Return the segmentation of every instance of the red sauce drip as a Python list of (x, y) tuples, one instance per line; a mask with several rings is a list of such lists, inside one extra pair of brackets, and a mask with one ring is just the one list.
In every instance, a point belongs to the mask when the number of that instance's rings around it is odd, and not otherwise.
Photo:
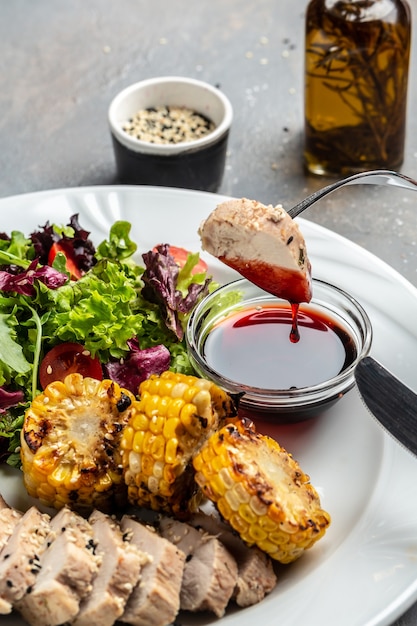
[(293, 303), (291, 304), (292, 316), (292, 322), (290, 334), (289, 336), (292, 343), (297, 343), (300, 339), (300, 335), (298, 325), (298, 318), (299, 304), (297, 303)]

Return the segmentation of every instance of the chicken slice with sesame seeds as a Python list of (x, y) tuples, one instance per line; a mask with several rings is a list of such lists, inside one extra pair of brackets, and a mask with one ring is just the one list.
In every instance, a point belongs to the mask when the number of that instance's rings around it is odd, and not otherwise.
[(180, 608), (180, 602), (179, 598), (185, 558), (184, 553), (165, 539), (157, 534), (155, 530), (137, 521), (129, 516), (124, 516), (121, 521), (121, 529), (129, 535), (133, 544), (143, 551), (149, 554), (149, 560), (143, 566), (139, 583), (137, 584), (127, 602), (125, 610), (119, 621), (135, 626), (166, 626), (174, 621)]
[(161, 535), (170, 541), (185, 553), (186, 558), (180, 594), (180, 605), (181, 609), (194, 612), (199, 611), (211, 611), (219, 618), (223, 616), (234, 591), (238, 575), (237, 563), (232, 555), (217, 538), (195, 528), (189, 524), (170, 518), (161, 518), (159, 525), (159, 531)]
[(311, 277), (311, 266), (307, 255), (306, 244), (299, 228), (282, 206), (265, 205), (259, 202), (243, 198), (228, 200), (220, 204), (216, 208), (200, 226), (199, 233), (201, 238), (202, 248), (264, 290), (293, 303), (309, 302), (312, 296)]
[(73, 622), (73, 626), (90, 626), (91, 624), (103, 626), (111, 626), (123, 614), (126, 603), (133, 589), (139, 581), (142, 566), (147, 562), (149, 557), (130, 541), (130, 537), (122, 532), (117, 521), (99, 511), (94, 511), (89, 518), (93, 531), (94, 540), (97, 546), (97, 550), (102, 556), (102, 562), (98, 573), (93, 582), (91, 593), (82, 601), (79, 612)]
[(35, 582), (38, 571), (38, 555), (50, 531), (49, 516), (38, 511), (35, 507), (31, 507), (19, 520), (8, 540), (0, 551), (0, 614), (7, 614), (11, 612), (14, 604), (23, 597)]

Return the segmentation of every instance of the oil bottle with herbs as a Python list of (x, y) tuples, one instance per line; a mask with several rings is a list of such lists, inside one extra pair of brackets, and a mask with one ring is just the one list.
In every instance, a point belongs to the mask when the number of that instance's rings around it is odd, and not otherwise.
[(406, 0), (311, 0), (307, 8), (305, 51), (305, 137), (304, 160), (307, 171), (321, 175), (338, 175), (379, 168), (398, 169), (403, 161), (406, 123), (407, 91), (411, 36), (411, 12)]

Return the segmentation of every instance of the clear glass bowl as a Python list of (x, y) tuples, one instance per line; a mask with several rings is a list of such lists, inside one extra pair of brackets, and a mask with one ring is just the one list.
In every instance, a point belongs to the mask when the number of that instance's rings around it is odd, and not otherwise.
[[(283, 423), (311, 418), (331, 406), (354, 386), (354, 372), (356, 364), (369, 352), (372, 340), (372, 325), (363, 307), (351, 296), (336, 286), (313, 278), (313, 297), (310, 303), (302, 303), (298, 312), (300, 342), (291, 343), (289, 333), (291, 318), (289, 303), (267, 293), (245, 279), (240, 279), (221, 287), (206, 297), (193, 311), (186, 332), (186, 341), (191, 362), (198, 375), (210, 379), (232, 394), (239, 394), (239, 413), (252, 418), (272, 419)], [(242, 326), (252, 336), (235, 334), (237, 326)], [(259, 320), (269, 315), (273, 317), (262, 324)], [(270, 381), (262, 387), (262, 380)], [(293, 376), (296, 384), (289, 383)]]

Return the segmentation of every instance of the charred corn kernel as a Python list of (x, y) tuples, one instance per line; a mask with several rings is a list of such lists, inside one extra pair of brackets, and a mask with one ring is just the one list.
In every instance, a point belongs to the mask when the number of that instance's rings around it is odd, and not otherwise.
[[(137, 402), (131, 393), (108, 379), (100, 381), (71, 373), (64, 381), (53, 382), (45, 388), (44, 392), (35, 397), (26, 412), (21, 435), (21, 457), (24, 483), (29, 494), (49, 507), (60, 508), (66, 504), (82, 513), (87, 513), (95, 508), (109, 511), (126, 500), (126, 487), (124, 483), (119, 448), (121, 435), (130, 418), (134, 419), (137, 415)], [(126, 444), (131, 448), (135, 431), (131, 428), (126, 435)]]
[[(167, 371), (158, 376), (152, 376), (140, 384), (138, 405), (139, 413), (130, 420), (121, 440), (121, 456), (125, 474), (125, 480), (128, 485), (128, 498), (131, 504), (145, 507), (185, 518), (193, 509), (198, 498), (198, 488), (194, 480), (194, 472), (192, 458), (208, 436), (212, 434), (226, 418), (234, 416), (236, 412), (232, 400), (208, 380)], [(140, 453), (140, 464), (132, 464), (129, 459), (132, 451)], [(216, 400), (212, 401), (212, 392)]]
[(274, 439), (258, 433), (247, 422), (236, 419), (231, 421), (209, 437), (194, 457), (195, 479), (205, 495), (214, 502), (223, 518), (229, 523), (248, 545), (256, 545), (280, 563), (288, 563), (295, 560), (323, 536), (330, 523), (330, 516), (321, 506), (318, 494), (297, 462)]

